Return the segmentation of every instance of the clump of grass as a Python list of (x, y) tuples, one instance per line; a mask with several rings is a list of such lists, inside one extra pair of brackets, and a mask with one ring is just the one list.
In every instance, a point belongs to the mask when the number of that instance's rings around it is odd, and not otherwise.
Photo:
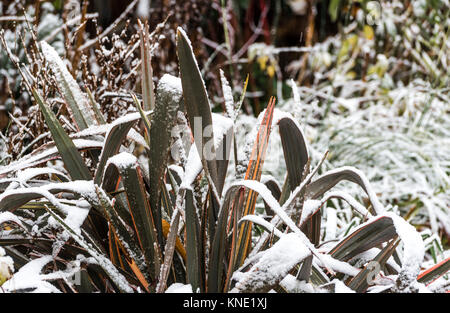
[[(151, 56), (150, 35), (146, 25), (140, 24), (138, 35), (141, 54), (140, 78), (142, 94), (138, 97), (135, 90), (127, 90), (135, 111), (116, 118), (104, 115), (87, 88), (85, 94), (52, 47), (45, 42), (33, 42), (43, 71), (32, 79), (23, 73), (22, 78), (51, 139), (45, 146), (1, 168), (0, 220), (2, 227), (0, 243), (14, 262), (16, 273), (1, 286), (5, 291), (122, 292), (163, 292), (174, 283), (189, 284), (195, 292), (289, 292), (310, 290), (334, 292), (344, 284), (349, 291), (420, 291), (435, 278), (445, 273), (448, 268), (448, 261), (420, 274), (424, 253), (424, 240), (411, 225), (382, 205), (365, 175), (354, 167), (341, 167), (318, 174), (328, 155), (326, 151), (312, 167), (311, 150), (301, 127), (291, 115), (275, 109), (275, 98), (271, 99), (266, 109), (261, 113), (246, 155), (235, 162), (242, 175), (228, 172), (235, 129), (235, 113), (241, 104), (228, 97), (228, 117), (211, 112), (210, 100), (187, 34), (178, 27), (176, 41), (180, 78), (164, 74), (154, 86)], [(277, 134), (271, 130), (278, 126), (286, 170), (283, 182), (262, 178), (262, 172), (269, 142)], [(367, 203), (360, 202), (345, 192), (335, 192), (333, 188), (341, 181), (348, 181), (358, 186), (367, 199)], [(352, 210), (343, 212), (351, 222), (337, 231), (340, 213), (330, 204), (337, 200), (347, 202)], [(32, 267), (36, 276), (25, 280), (22, 273)], [(374, 280), (371, 265), (374, 261), (379, 267)], [(45, 89), (52, 88), (53, 106)], [(265, 212), (257, 212), (257, 204), (264, 204)], [(228, 90), (226, 79), (222, 73), (223, 90)], [(326, 232), (321, 226), (326, 220)]]

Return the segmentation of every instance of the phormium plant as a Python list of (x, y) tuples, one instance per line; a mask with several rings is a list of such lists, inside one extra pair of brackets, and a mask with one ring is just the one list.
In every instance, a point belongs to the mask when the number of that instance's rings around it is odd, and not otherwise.
[[(60, 123), (56, 107), (51, 108), (43, 90), (46, 82), (30, 82), (21, 65), (17, 64), (24, 80), (45, 121), (53, 141), (0, 169), (0, 247), (0, 287), (2, 291), (123, 292), (164, 292), (168, 289), (189, 284), (194, 292), (254, 292), (357, 291), (417, 291), (449, 269), (449, 259), (420, 274), (424, 250), (422, 238), (413, 227), (398, 215), (385, 211), (363, 173), (353, 167), (344, 167), (326, 172), (318, 177), (317, 173), (328, 153), (313, 167), (305, 137), (299, 124), (290, 114), (276, 110), (274, 97), (261, 114), (247, 159), (237, 160), (234, 136), (234, 122), (244, 98), (234, 103), (225, 75), (221, 74), (227, 109), (226, 116), (212, 112), (209, 98), (188, 37), (180, 27), (177, 31), (177, 50), (180, 78), (165, 74), (154, 87), (148, 28), (140, 24), (142, 97), (129, 91), (137, 110), (108, 123), (88, 90), (82, 91), (54, 49), (44, 41), (34, 42), (41, 59), (63, 100), (62, 105), (69, 113), (76, 131), (69, 135)], [(322, 221), (332, 222), (332, 215), (324, 216), (324, 209), (331, 199), (341, 199), (353, 208), (354, 222), (361, 224), (341, 237), (323, 239)], [(261, 180), (268, 143), (276, 126), (279, 130), (287, 171), (283, 185), (273, 180)], [(366, 206), (344, 192), (334, 192), (333, 187), (343, 179), (359, 185), (368, 198)], [(229, 161), (233, 156), (237, 175), (227, 184)], [(265, 213), (256, 212), (256, 204), (264, 202)]]

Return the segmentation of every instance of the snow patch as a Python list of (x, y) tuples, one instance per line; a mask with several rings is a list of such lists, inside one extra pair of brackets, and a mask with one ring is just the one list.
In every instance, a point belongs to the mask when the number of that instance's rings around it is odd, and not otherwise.
[(192, 285), (188, 284), (176, 283), (174, 283), (170, 285), (165, 292), (166, 293), (193, 293)]
[(309, 250), (298, 235), (294, 233), (286, 234), (270, 248), (265, 251), (259, 253), (262, 255), (258, 262), (247, 272), (243, 273), (234, 273), (232, 278), (238, 280), (235, 286), (231, 292), (257, 292), (263, 290), (269, 286), (273, 286), (286, 276), (293, 267), (311, 254)]

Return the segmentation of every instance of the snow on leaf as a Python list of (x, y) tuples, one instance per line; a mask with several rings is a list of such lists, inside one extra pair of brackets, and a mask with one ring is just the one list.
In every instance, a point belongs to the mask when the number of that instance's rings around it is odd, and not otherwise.
[(234, 120), (236, 116), (234, 115), (236, 115), (234, 107), (234, 102), (233, 97), (232, 90), (228, 82), (222, 69), (220, 69), (220, 75), (222, 87), (222, 91), (224, 96), (225, 102), (225, 106), (228, 117)]
[(41, 272), (44, 266), (53, 260), (52, 256), (47, 255), (33, 260), (24, 265), (24, 266), (7, 281), (1, 286), (0, 291), (3, 289), (6, 292), (13, 292), (23, 290), (31, 290), (34, 292), (44, 293), (53, 292), (58, 293), (60, 292), (57, 288), (47, 281), (43, 280), (45, 277)]
[(320, 200), (309, 199), (304, 202), (302, 211), (301, 212), (301, 218), (299, 224), (300, 225), (301, 225), (309, 218), (321, 207), (322, 203)]
[[(197, 148), (194, 141), (191, 146), (185, 167), (185, 171), (181, 186), (179, 187), (186, 188), (190, 188), (195, 179), (201, 171), (203, 167), (201, 161)], [(233, 123), (231, 119), (216, 113), (212, 113), (213, 128), (214, 136), (214, 142), (215, 150), (217, 151), (223, 140), (225, 135), (229, 133), (233, 126)], [(225, 139), (229, 141), (229, 138)]]
[(294, 233), (286, 234), (270, 248), (261, 253), (262, 255), (258, 262), (252, 266), (248, 272), (242, 273), (238, 272), (233, 274), (233, 278), (238, 278), (235, 287), (230, 292), (267, 292), (283, 279), (293, 267), (303, 260), (311, 254), (309, 250), (298, 235)]
[(193, 293), (192, 286), (189, 284), (185, 284), (187, 285), (180, 283), (174, 283), (170, 285), (165, 292), (166, 293)]
[(86, 96), (82, 92), (80, 88), (68, 70), (66, 66), (53, 47), (48, 44), (44, 41), (41, 42), (42, 51), (45, 57), (56, 77), (56, 81), (66, 100), (75, 122), (80, 130), (84, 129), (92, 125), (99, 124), (96, 120), (95, 115)]

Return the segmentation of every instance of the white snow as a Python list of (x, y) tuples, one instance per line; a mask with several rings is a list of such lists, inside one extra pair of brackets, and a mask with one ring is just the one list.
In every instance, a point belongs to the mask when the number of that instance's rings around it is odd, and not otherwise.
[(364, 173), (356, 168), (351, 166), (345, 166), (333, 169), (326, 172), (318, 178), (316, 179), (319, 179), (324, 176), (329, 175), (331, 175), (345, 171), (349, 171), (355, 174), (361, 179), (363, 186), (362, 186), (365, 190), (373, 206), (375, 211), (377, 214), (381, 214), (384, 210), (383, 206), (379, 201), (377, 196), (373, 190), (371, 186), (369, 181)]
[[(62, 91), (68, 87), (71, 93), (83, 115), (83, 118), (88, 126), (98, 124), (93, 111), (85, 95), (81, 90), (77, 83), (67, 69), (67, 68), (63, 61), (59, 56), (55, 49), (44, 41), (40, 42), (42, 49), (42, 51), (46, 59), (57, 78), (56, 81)], [(72, 109), (69, 102), (69, 109), (73, 111), (73, 107)], [(81, 128), (82, 130), (81, 125), (77, 125)], [(66, 87), (65, 83), (67, 83), (67, 87)]]
[(302, 239), (296, 233), (292, 233), (285, 235), (270, 248), (260, 253), (263, 255), (259, 260), (248, 272), (237, 274), (233, 274), (233, 277), (238, 279), (235, 286), (231, 292), (249, 292), (261, 290), (266, 286), (272, 286), (284, 278), (293, 267), (311, 254), (308, 248), (304, 244)]
[(192, 286), (193, 285), (187, 284), (178, 283), (174, 283), (170, 285), (165, 292), (166, 293), (193, 293)]
[(69, 177), (63, 173), (55, 169), (47, 167), (43, 168), (29, 168), (22, 171), (17, 172), (17, 180), (22, 184), (26, 183), (30, 179), (40, 175), (46, 174), (50, 175), (51, 174), (55, 174), (60, 175), (65, 178), (69, 180)]
[(163, 88), (168, 92), (175, 95), (182, 96), (182, 86), (181, 79), (178, 77), (168, 74), (164, 74), (159, 81), (158, 86), (158, 88)]
[(213, 130), (214, 134), (214, 144), (217, 152), (217, 150), (222, 141), (224, 135), (229, 135), (227, 140), (231, 140), (231, 135), (232, 135), (231, 131), (233, 127), (233, 120), (230, 118), (217, 113), (212, 113)]
[(326, 224), (325, 228), (326, 230), (325, 241), (332, 240), (336, 238), (337, 228), (337, 213), (336, 209), (327, 206), (326, 211)]
[[(201, 161), (195, 142), (193, 142), (190, 149), (185, 167), (185, 171), (180, 188), (190, 188), (195, 179), (201, 171), (203, 167)], [(219, 147), (223, 140), (225, 134), (230, 134), (233, 124), (232, 120), (222, 115), (216, 113), (212, 113), (213, 128), (214, 138), (214, 145), (217, 153)], [(231, 140), (231, 136), (227, 136), (227, 140)]]
[(320, 288), (315, 288), (311, 283), (307, 283), (304, 281), (299, 281), (297, 278), (290, 274), (289, 274), (280, 282), (280, 286), (290, 293), (310, 293), (321, 292)]
[(180, 188), (190, 188), (195, 179), (201, 171), (202, 169), (202, 165), (201, 160), (199, 156), (197, 148), (196, 147), (194, 142), (191, 146), (188, 156), (185, 168), (185, 170), (184, 174)]
[(334, 191), (327, 192), (324, 197), (321, 201), (324, 203), (330, 199), (333, 198), (339, 198), (346, 201), (348, 204), (364, 217), (371, 217), (372, 215), (366, 208), (347, 193), (343, 191), (339, 191), (333, 190)]
[[(17, 216), (10, 212), (6, 211), (7, 212), (1, 212), (0, 215), (0, 225), (6, 222), (12, 222), (20, 226), (24, 229), (26, 229), (22, 222)], [(0, 251), (1, 253), (1, 249)]]
[[(87, 242), (85, 240), (81, 235), (75, 232), (67, 232), (68, 230), (63, 224), (61, 220), (49, 209), (50, 212), (52, 212), (52, 217), (56, 219), (58, 223), (66, 229), (66, 234), (71, 236), (82, 248), (86, 249), (88, 253), (92, 256), (94, 261), (100, 266), (104, 269), (107, 274), (114, 282), (121, 291), (129, 293), (133, 292), (133, 290), (128, 282), (125, 278), (105, 255), (101, 254)], [(95, 186), (97, 192), (104, 192), (96, 186)]]
[[(1, 283), (4, 279), (5, 280), (9, 279), (14, 271), (14, 263), (12, 258), (8, 256), (6, 256), (5, 251), (1, 246), (0, 248), (0, 286), (2, 285)], [(1, 292), (1, 288), (0, 287), (0, 292)]]
[[(35, 154), (31, 154), (11, 163), (7, 166), (0, 168), (0, 178), (7, 174), (11, 172), (34, 166), (45, 161), (49, 159), (56, 158), (55, 154), (59, 153), (56, 147), (51, 148), (46, 150)], [(73, 142), (75, 146), (79, 149), (101, 148), (103, 145), (103, 143), (98, 141), (92, 140), (78, 139), (74, 139)]]
[(220, 69), (220, 74), (222, 87), (222, 91), (224, 96), (226, 112), (227, 112), (228, 117), (234, 120), (236, 116), (235, 108), (232, 90), (227, 79), (226, 78), (224, 73), (222, 69)]
[[(352, 260), (357, 260), (358, 264), (364, 264), (373, 260), (378, 255), (381, 250), (378, 248), (372, 248), (370, 249), (365, 251), (353, 257)], [(394, 268), (396, 271), (400, 272), (401, 270), (400, 266), (392, 259), (394, 258), (389, 258), (386, 263)]]
[[(244, 186), (257, 192), (264, 200), (267, 204), (282, 221), (295, 233), (301, 238), (303, 239), (303, 242), (317, 258), (319, 258), (322, 264), (332, 273), (334, 273), (332, 269), (327, 265), (327, 261), (323, 259), (321, 254), (319, 253), (306, 236), (297, 226), (288, 215), (286, 212), (286, 208), (291, 204), (289, 200), (281, 207), (276, 199), (272, 195), (269, 189), (263, 184), (257, 181), (251, 180), (243, 180), (232, 184), (229, 188), (236, 186)], [(296, 188), (302, 188), (302, 184), (300, 186)], [(295, 193), (295, 191), (291, 196), (292, 198)]]
[(76, 206), (65, 204), (59, 201), (60, 199), (56, 198), (51, 192), (57, 191), (58, 192), (63, 191), (72, 192), (80, 195), (86, 199), (97, 201), (94, 186), (92, 181), (71, 181), (73, 182), (57, 183), (53, 183), (38, 187), (30, 187), (13, 189), (6, 191), (0, 195), (0, 202), (12, 195), (16, 195), (24, 193), (29, 193), (44, 197), (54, 205), (59, 210), (66, 215), (65, 222), (73, 231), (79, 234), (81, 232), (80, 228), (88, 214), (91, 207), (82, 202), (82, 206)]
[(424, 248), (424, 244), (421, 236), (412, 225), (407, 222), (401, 217), (391, 212), (388, 212), (383, 215), (391, 218), (397, 233), (403, 244), (403, 252), (401, 272), (399, 274), (399, 279), (403, 281), (406, 284), (410, 284), (415, 281), (420, 271), (420, 265), (423, 261), (425, 252)]
[[(334, 270), (337, 272), (343, 273), (350, 276), (356, 276), (359, 272), (360, 270), (346, 262), (340, 261), (327, 254), (321, 254), (321, 258), (325, 260), (326, 260), (328, 266), (329, 266)], [(320, 260), (316, 261), (315, 259), (313, 262), (323, 267), (324, 265)]]
[(284, 235), (281, 231), (274, 227), (275, 226), (261, 217), (256, 215), (245, 215), (240, 219), (239, 223), (243, 222), (244, 221), (248, 221), (259, 225), (263, 227), (271, 233), (274, 233), (277, 237), (281, 237)]
[(34, 289), (33, 292), (43, 293), (47, 293), (52, 292), (59, 293), (60, 291), (54, 286), (50, 283), (45, 280), (45, 275), (40, 273), (45, 265), (54, 259), (50, 256), (44, 256), (39, 258), (35, 259), (21, 267), (19, 271), (12, 276), (9, 280), (4, 283), (0, 289), (0, 293), (3, 289), (4, 292), (14, 292), (23, 289)]
[(149, 18), (150, 14), (150, 0), (139, 0), (136, 10), (137, 14), (140, 18), (147, 19)]
[(335, 279), (330, 282), (335, 284), (335, 293), (355, 293), (355, 291), (346, 286), (343, 282), (337, 279)]
[(264, 200), (270, 208), (275, 209), (279, 208), (280, 207), (278, 201), (273, 197), (271, 192), (270, 191), (267, 187), (267, 186), (260, 182), (255, 180), (242, 180), (235, 182), (229, 186), (229, 189), (242, 186), (251, 189), (259, 194)]
[(105, 170), (108, 168), (109, 164), (114, 164), (119, 170), (131, 167), (134, 168), (138, 166), (137, 158), (133, 155), (127, 152), (122, 152), (120, 153), (115, 155), (109, 158), (105, 166)]
[(303, 203), (303, 207), (301, 213), (301, 218), (299, 224), (299, 225), (303, 225), (303, 223), (315, 213), (322, 205), (323, 204), (321, 200), (308, 199)]

